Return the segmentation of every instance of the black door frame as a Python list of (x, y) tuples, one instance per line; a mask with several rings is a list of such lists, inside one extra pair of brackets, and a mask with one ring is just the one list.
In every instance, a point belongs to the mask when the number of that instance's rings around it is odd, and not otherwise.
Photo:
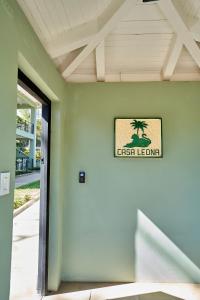
[(51, 102), (47, 96), (19, 69), (18, 70), (18, 84), (22, 87), (42, 104), (42, 132), (41, 147), (42, 151), (41, 168), (41, 181), (40, 204), (40, 210), (39, 233), (39, 249), (38, 272), (38, 279), (37, 290), (39, 294), (43, 296), (47, 294), (48, 288), (48, 258), (49, 236), (49, 204), (50, 170), (50, 144), (51, 122)]

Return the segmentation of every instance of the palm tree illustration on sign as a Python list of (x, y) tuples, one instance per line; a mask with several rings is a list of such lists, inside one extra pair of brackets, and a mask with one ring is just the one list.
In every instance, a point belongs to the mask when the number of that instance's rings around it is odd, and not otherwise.
[[(139, 147), (148, 147), (151, 143), (151, 141), (147, 136), (144, 131), (148, 126), (148, 124), (144, 121), (133, 120), (130, 124), (131, 124), (135, 131), (136, 130), (137, 130), (137, 134), (135, 133), (133, 134), (131, 138), (132, 138), (132, 142), (125, 145), (124, 147), (128, 148)], [(139, 133), (139, 132), (142, 131), (142, 134), (140, 138)]]

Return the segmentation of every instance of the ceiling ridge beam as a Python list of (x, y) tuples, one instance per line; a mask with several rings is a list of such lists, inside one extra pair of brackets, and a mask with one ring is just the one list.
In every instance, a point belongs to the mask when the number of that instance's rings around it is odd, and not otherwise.
[(96, 71), (97, 81), (105, 81), (105, 46), (104, 39), (96, 48), (95, 55), (96, 53)]
[(162, 69), (162, 76), (163, 80), (170, 80), (173, 74), (177, 63), (181, 53), (183, 47), (183, 43), (182, 42), (176, 34), (173, 39), (172, 44), (169, 51), (164, 65)]
[(180, 15), (171, 0), (159, 0), (158, 5), (162, 12), (166, 17), (173, 28), (173, 29), (177, 35), (180, 40), (186, 48), (198, 66), (199, 68), (200, 66), (200, 49), (194, 40), (192, 33), (189, 30), (183, 21)]
[(108, 9), (106, 10), (106, 14), (105, 19), (102, 26), (101, 27), (98, 32), (85, 48), (82, 51), (72, 62), (69, 66), (64, 66), (62, 73), (62, 74), (65, 78), (70, 76), (76, 69), (84, 60), (98, 45), (114, 28), (116, 25), (135, 4), (136, 4), (137, 0), (112, 0), (111, 4), (110, 4)]

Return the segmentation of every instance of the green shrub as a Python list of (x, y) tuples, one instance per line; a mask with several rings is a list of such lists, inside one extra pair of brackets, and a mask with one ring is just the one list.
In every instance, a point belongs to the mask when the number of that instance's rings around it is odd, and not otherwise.
[(38, 180), (25, 185), (20, 186), (16, 188), (15, 189), (14, 207), (14, 209), (16, 209), (28, 202), (36, 197), (39, 197), (40, 187), (40, 181)]
[(23, 170), (19, 170), (15, 172), (16, 176), (19, 175), (27, 174), (32, 173), (32, 170), (24, 171), (25, 170), (21, 171)]
[(40, 180), (39, 180), (37, 181), (36, 181), (23, 185), (16, 188), (16, 190), (21, 190), (28, 189), (26, 190), (36, 189), (40, 189)]
[(16, 209), (20, 207), (24, 204), (24, 200), (22, 199), (15, 199), (14, 204), (14, 209)]
[(27, 194), (22, 198), (15, 198), (14, 203), (14, 209), (16, 209), (20, 207), (31, 200), (31, 195)]
[(38, 167), (33, 167), (32, 170), (37, 171), (41, 170), (40, 169), (39, 165)]
[(27, 202), (31, 200), (31, 196), (28, 194), (27, 193), (24, 197), (24, 201)]

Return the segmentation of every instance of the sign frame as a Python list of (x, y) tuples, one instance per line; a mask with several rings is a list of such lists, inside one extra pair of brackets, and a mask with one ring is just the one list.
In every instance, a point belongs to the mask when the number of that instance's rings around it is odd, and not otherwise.
[[(129, 159), (133, 159), (138, 158), (143, 159), (159, 159), (163, 158), (163, 130), (162, 117), (154, 117), (150, 116), (152, 117), (115, 117), (114, 120), (114, 154), (114, 158), (119, 158), (124, 159), (128, 158)], [(117, 156), (116, 153), (116, 121), (119, 119), (133, 119), (131, 120), (137, 119), (135, 120), (140, 119), (144, 120), (153, 119), (160, 120), (161, 128), (161, 155), (159, 156)]]

